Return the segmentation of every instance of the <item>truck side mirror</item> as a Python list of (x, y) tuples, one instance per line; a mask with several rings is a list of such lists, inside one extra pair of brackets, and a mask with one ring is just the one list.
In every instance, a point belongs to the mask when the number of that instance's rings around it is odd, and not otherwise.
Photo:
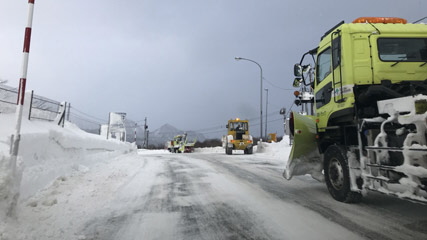
[(303, 72), (302, 66), (301, 65), (297, 63), (297, 64), (294, 65), (294, 76), (297, 77), (301, 77)]
[(227, 123), (226, 127), (228, 130), (229, 125)]
[(295, 78), (293, 82), (293, 87), (297, 88), (300, 87), (300, 86), (302, 82), (302, 78)]

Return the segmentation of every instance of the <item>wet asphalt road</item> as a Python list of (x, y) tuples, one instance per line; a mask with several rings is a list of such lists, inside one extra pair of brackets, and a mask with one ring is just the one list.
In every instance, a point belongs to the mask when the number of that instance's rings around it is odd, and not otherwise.
[[(345, 204), (335, 201), (330, 197), (324, 184), (305, 176), (286, 181), (281, 176), (283, 169), (282, 164), (257, 157), (257, 154), (249, 155), (201, 154), (172, 154), (152, 156), (148, 161), (158, 161), (161, 165), (147, 192), (135, 195), (131, 201), (120, 200), (123, 205), (110, 213), (87, 220), (82, 231), (87, 239), (406, 239), (427, 239), (427, 206), (409, 202), (375, 193), (369, 193), (360, 204)], [(135, 180), (129, 179), (129, 185)]]

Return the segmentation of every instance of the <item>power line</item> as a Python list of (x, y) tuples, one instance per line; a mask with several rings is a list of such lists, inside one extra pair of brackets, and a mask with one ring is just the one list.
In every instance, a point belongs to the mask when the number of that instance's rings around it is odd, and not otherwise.
[(262, 79), (274, 87), (285, 91), (294, 91), (294, 89), (290, 89), (281, 87), (274, 84), (268, 80), (264, 78)]
[(107, 122), (106, 120), (98, 118), (83, 112), (79, 110), (72, 106), (70, 108), (75, 111), (80, 113), (81, 114), (93, 119), (103, 122)]
[(83, 117), (74, 113), (70, 113), (72, 117), (80, 120), (86, 122), (98, 125), (102, 125), (102, 123), (93, 121)]
[(144, 122), (146, 120), (144, 119), (140, 120), (134, 122), (136, 123), (141, 122)]
[(219, 128), (223, 128), (223, 126), (217, 126), (213, 127), (205, 128), (203, 129), (195, 130), (196, 132), (200, 132), (212, 130)]

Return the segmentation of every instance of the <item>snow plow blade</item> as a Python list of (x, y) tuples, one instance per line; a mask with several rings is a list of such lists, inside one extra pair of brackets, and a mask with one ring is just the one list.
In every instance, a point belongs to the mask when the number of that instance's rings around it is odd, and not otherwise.
[(303, 115), (292, 111), (289, 123), (290, 125), (290, 131), (294, 138), (291, 151), (283, 177), (289, 180), (294, 176), (309, 174), (316, 180), (323, 181), (324, 179), (322, 172), (323, 166), (318, 148), (316, 136), (316, 123), (313, 116)]

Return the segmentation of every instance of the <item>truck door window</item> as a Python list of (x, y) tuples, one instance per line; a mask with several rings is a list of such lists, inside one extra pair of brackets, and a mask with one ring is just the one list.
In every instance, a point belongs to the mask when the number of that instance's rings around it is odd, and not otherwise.
[(318, 55), (317, 64), (316, 76), (317, 80), (317, 85), (331, 73), (331, 48), (327, 48), (327, 49)]
[(340, 65), (341, 59), (341, 38), (340, 36), (336, 38), (335, 38), (332, 43), (332, 47), (333, 47), (332, 51), (333, 57), (332, 56), (333, 62), (333, 69), (334, 69)]
[(378, 48), (379, 57), (382, 61), (401, 62), (427, 62), (427, 38), (379, 38), (377, 42)]

